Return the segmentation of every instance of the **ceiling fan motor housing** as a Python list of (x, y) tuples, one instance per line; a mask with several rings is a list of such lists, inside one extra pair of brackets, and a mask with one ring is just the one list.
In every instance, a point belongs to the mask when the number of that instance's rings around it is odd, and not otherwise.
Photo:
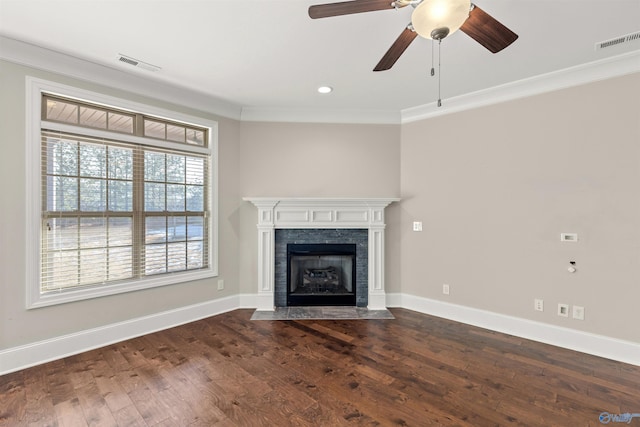
[(442, 28), (437, 28), (432, 31), (431, 32), (431, 39), (438, 41), (439, 41), (445, 38), (449, 33), (449, 28), (445, 27), (440, 27)]

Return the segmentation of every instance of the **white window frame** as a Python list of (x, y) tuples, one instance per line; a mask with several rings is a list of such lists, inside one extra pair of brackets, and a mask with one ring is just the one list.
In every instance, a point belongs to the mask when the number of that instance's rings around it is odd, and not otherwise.
[[(26, 81), (26, 193), (26, 308), (31, 309), (111, 295), (214, 277), (218, 276), (218, 128), (217, 122), (94, 92), (58, 83), (27, 76)], [(209, 266), (202, 269), (177, 273), (152, 276), (118, 283), (82, 288), (65, 290), (57, 293), (41, 293), (41, 213), (42, 176), (41, 160), (42, 94), (46, 93), (102, 105), (193, 125), (208, 129), (207, 148), (201, 148), (210, 155), (209, 186), (210, 214), (207, 219), (209, 232), (208, 240)], [(103, 129), (83, 129), (84, 134), (97, 137), (106, 137), (107, 133)], [(66, 130), (68, 125), (58, 124), (59, 130)], [(129, 136), (130, 140), (139, 139), (142, 143), (144, 138)], [(162, 146), (162, 142), (156, 142), (156, 146)]]

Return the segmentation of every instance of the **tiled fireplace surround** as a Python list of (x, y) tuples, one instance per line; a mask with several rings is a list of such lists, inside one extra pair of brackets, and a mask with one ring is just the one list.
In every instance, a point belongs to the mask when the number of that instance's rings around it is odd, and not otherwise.
[(368, 233), (366, 229), (354, 229), (304, 228), (286, 229), (280, 228), (275, 230), (275, 262), (274, 279), (275, 307), (287, 307), (287, 245), (291, 243), (298, 244), (327, 244), (344, 243), (356, 245), (356, 307), (367, 307), (368, 299)]
[[(253, 203), (258, 209), (258, 269), (257, 310), (271, 311), (277, 306), (286, 305), (286, 243), (350, 243), (356, 243), (359, 249), (366, 252), (366, 272), (357, 273), (357, 298), (356, 305), (374, 310), (380, 310), (386, 307), (386, 297), (384, 283), (384, 209), (398, 198), (296, 198), (274, 197), (245, 197), (244, 200)], [(361, 253), (359, 262), (361, 270), (365, 257)], [(285, 249), (284, 260), (282, 260), (282, 244)], [(278, 237), (276, 241), (276, 230), (287, 230), (278, 232)]]

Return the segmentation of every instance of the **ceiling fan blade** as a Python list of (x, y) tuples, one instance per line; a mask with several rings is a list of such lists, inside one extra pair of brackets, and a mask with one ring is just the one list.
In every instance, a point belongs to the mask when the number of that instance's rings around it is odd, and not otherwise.
[(394, 42), (373, 70), (374, 71), (382, 71), (390, 69), (404, 52), (418, 34), (408, 25)]
[(394, 9), (393, 0), (352, 0), (352, 1), (315, 5), (309, 7), (309, 16), (314, 19), (351, 14), (388, 9)]
[(493, 53), (497, 53), (511, 44), (519, 37), (513, 32), (494, 18), (478, 7), (474, 5), (473, 9), (470, 12), (469, 17), (459, 29)]

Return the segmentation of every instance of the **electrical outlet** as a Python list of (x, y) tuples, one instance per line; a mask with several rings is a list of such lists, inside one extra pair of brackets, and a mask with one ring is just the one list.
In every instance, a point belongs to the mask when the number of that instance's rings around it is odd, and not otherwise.
[(413, 231), (419, 232), (422, 231), (422, 222), (418, 221), (414, 221), (413, 224)]
[(567, 304), (559, 303), (558, 306), (558, 313), (557, 311), (558, 316), (567, 317), (569, 316), (569, 305)]
[(580, 320), (584, 320), (585, 311), (584, 307), (580, 306), (573, 306), (572, 311), (572, 317), (575, 319)]
[(443, 284), (442, 287), (442, 293), (446, 295), (449, 295), (450, 291), (450, 288), (448, 284)]
[(220, 290), (224, 290), (224, 280), (220, 279), (219, 281), (218, 279), (217, 285), (217, 289)]
[(544, 311), (544, 304), (543, 299), (534, 299), (534, 309), (537, 311)]
[(578, 240), (578, 234), (576, 233), (561, 233), (561, 241), (564, 242), (577, 242)]

